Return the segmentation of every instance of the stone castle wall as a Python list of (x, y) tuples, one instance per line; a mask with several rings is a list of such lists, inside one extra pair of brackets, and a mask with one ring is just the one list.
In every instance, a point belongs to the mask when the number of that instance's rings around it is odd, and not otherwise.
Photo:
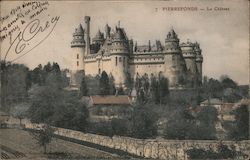
[[(221, 143), (228, 146), (230, 149), (233, 145), (237, 151), (240, 151), (250, 156), (249, 150), (250, 150), (250, 140), (242, 141), (227, 141), (205, 140), (175, 140), (153, 139), (139, 139), (127, 137), (117, 136), (110, 137), (92, 134), (66, 129), (60, 128), (56, 128), (55, 134), (61, 136), (78, 140), (96, 144), (107, 147), (117, 149), (139, 156), (147, 158), (160, 159), (166, 159), (170, 160), (172, 159), (185, 160), (189, 159), (185, 151), (192, 148), (200, 148), (207, 149), (211, 148), (216, 151), (216, 147)], [(29, 129), (38, 129), (42, 126), (38, 124), (27, 123), (26, 122), (25, 127)]]

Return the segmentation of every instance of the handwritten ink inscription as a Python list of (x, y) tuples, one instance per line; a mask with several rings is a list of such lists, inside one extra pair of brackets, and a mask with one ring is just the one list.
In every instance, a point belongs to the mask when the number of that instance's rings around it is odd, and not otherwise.
[[(1, 23), (0, 32), (0, 43), (5, 43), (6, 51), (4, 55), (4, 60), (13, 61), (28, 53), (40, 44), (46, 39), (47, 39), (54, 29), (58, 22), (61, 16), (51, 16), (47, 13), (45, 13), (49, 11), (49, 1), (36, 2), (32, 2), (24, 2), (21, 4), (14, 7), (8, 12), (0, 18), (0, 25)], [(6, 43), (7, 39), (9, 41)]]
[(15, 37), (13, 41), (10, 41), (10, 46), (7, 51), (5, 58), (8, 56), (9, 52), (14, 50), (15, 53), (18, 54), (22, 53), (22, 56), (28, 53), (29, 52), (44, 41), (51, 33), (54, 29), (60, 17), (58, 16), (51, 18), (50, 21), (47, 21), (44, 23), (42, 25), (39, 19), (35, 19), (33, 20), (29, 23), (27, 25), (24, 29), (23, 31), (19, 32), (17, 36)]

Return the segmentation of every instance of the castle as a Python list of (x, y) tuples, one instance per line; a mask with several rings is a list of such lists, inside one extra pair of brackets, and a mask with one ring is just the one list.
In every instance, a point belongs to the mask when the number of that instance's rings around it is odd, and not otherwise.
[(71, 79), (71, 84), (74, 84), (74, 74), (79, 71), (83, 70), (85, 74), (94, 76), (100, 74), (104, 71), (108, 74), (113, 76), (116, 87), (126, 87), (126, 79), (128, 75), (133, 79), (139, 76), (147, 75), (150, 76), (157, 76), (161, 73), (164, 77), (168, 78), (170, 87), (174, 88), (179, 87), (185, 87), (188, 83), (190, 87), (194, 87), (202, 83), (202, 67), (203, 57), (198, 43), (192, 43), (188, 41), (185, 43), (180, 43), (177, 35), (173, 29), (170, 30), (166, 36), (165, 43), (163, 46), (158, 39), (153, 46), (149, 40), (148, 45), (138, 46), (136, 42), (134, 43), (132, 39), (128, 39), (125, 30), (118, 25), (112, 33), (111, 27), (106, 24), (105, 29), (105, 34), (99, 30), (91, 43), (90, 36), (90, 17), (85, 15), (84, 20), (85, 29), (83, 29), (81, 23), (75, 30), (71, 44), (72, 54)]

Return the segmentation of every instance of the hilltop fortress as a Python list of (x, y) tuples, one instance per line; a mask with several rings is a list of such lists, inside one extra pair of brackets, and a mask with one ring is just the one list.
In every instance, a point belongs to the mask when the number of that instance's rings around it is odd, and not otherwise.
[(72, 53), (71, 80), (71, 84), (74, 85), (75, 81), (74, 75), (79, 71), (84, 71), (86, 75), (90, 75), (95, 76), (105, 71), (108, 75), (113, 76), (116, 87), (125, 87), (127, 75), (134, 79), (139, 76), (139, 77), (145, 75), (149, 77), (154, 76), (158, 77), (159, 73), (167, 78), (168, 78), (170, 87), (174, 88), (179, 87), (194, 87), (202, 83), (202, 66), (203, 58), (199, 44), (188, 42), (180, 44), (178, 36), (172, 28), (167, 34), (163, 44), (157, 40), (153, 46), (150, 41), (147, 45), (140, 46), (135, 42), (127, 37), (125, 30), (118, 24), (112, 32), (110, 27), (107, 23), (104, 27), (105, 33), (103, 33), (99, 30), (94, 38), (93, 36), (91, 43), (90, 32), (90, 17), (85, 15), (84, 22), (85, 28), (83, 29), (81, 24), (76, 28), (73, 34), (73, 39), (71, 43)]

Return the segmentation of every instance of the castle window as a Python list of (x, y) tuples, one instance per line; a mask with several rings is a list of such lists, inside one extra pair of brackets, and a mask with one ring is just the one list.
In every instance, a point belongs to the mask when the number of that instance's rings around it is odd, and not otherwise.
[(120, 58), (119, 56), (119, 62), (123, 61), (122, 60), (121, 56)]
[(77, 66), (79, 66), (79, 61), (77, 61)]
[(79, 54), (77, 54), (77, 59), (79, 59)]
[(115, 64), (116, 62), (116, 67), (117, 65), (117, 57), (115, 57), (116, 61)]

